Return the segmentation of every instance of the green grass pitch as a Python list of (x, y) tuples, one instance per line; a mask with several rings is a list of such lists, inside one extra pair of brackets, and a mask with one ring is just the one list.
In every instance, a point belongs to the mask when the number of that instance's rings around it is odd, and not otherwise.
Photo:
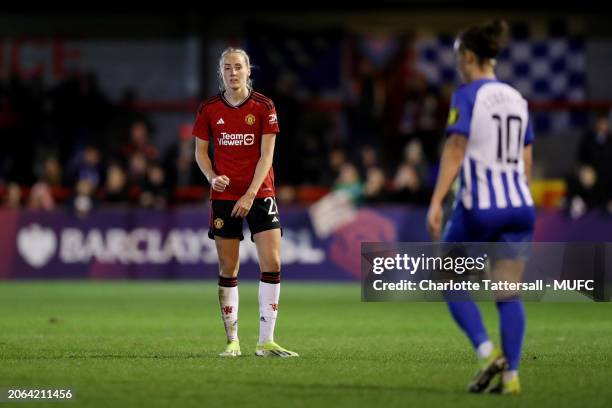
[[(224, 333), (217, 306), (215, 282), (6, 282), (0, 284), (0, 388), (71, 388), (75, 394), (73, 402), (20, 402), (14, 406), (117, 406), (169, 407), (319, 407), (428, 406), (477, 407), (532, 406), (537, 407), (612, 406), (612, 303), (528, 303), (528, 325), (521, 371), (523, 395), (516, 397), (465, 394), (464, 389), (475, 368), (474, 356), (465, 338), (454, 325), (443, 303), (361, 303), (359, 285), (332, 283), (309, 284), (286, 280), (282, 289), (276, 338), (280, 344), (301, 354), (297, 359), (264, 359), (253, 356), (258, 330), (257, 284), (244, 282), (240, 285), (240, 334), (243, 356), (237, 359), (222, 359), (216, 356), (224, 347)], [(497, 320), (494, 304), (482, 304), (490, 333), (497, 339)]]

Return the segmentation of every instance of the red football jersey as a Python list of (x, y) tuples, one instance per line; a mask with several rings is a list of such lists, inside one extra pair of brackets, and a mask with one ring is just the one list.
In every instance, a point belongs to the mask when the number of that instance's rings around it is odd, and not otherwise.
[[(197, 137), (209, 141), (212, 137), (214, 145), (213, 164), (215, 173), (219, 175), (226, 175), (230, 180), (230, 184), (222, 193), (211, 190), (211, 198), (222, 200), (237, 200), (245, 194), (252, 181), (261, 152), (261, 142), (263, 134), (277, 134), (279, 130), (275, 108), (273, 103), (270, 99), (259, 93), (251, 91), (246, 100), (236, 107), (232, 105), (220, 94), (207, 100), (200, 105), (193, 130), (193, 134)], [(275, 195), (273, 170), (271, 167), (255, 198), (271, 197)]]

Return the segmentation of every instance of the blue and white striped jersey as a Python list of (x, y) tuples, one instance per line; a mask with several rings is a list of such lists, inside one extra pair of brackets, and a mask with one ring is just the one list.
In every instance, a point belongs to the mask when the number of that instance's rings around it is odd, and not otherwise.
[(527, 102), (518, 91), (506, 84), (493, 79), (485, 79), (472, 82), (457, 89), (453, 95), (446, 134), (457, 133), (468, 138), (467, 148), (460, 172), (460, 186), (458, 197), (466, 210), (477, 209), (481, 210), (528, 207), (533, 207), (533, 202), (527, 183), (524, 169), (523, 148), (533, 142), (534, 134), (530, 123)]

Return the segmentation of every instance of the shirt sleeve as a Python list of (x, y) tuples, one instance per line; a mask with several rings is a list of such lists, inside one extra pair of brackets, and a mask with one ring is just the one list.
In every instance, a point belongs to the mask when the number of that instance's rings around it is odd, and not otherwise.
[(452, 97), (448, 120), (446, 131), (447, 136), (453, 133), (457, 133), (469, 138), (470, 125), (471, 121), (473, 104), (465, 91), (465, 88), (460, 88), (454, 92)]
[(277, 115), (274, 104), (269, 105), (271, 106), (263, 105), (263, 115), (262, 122), (263, 120), (262, 130), (262, 134), (276, 134), (280, 132), (279, 128)]
[(207, 111), (205, 106), (202, 104), (198, 110), (198, 112), (192, 132), (194, 136), (207, 141), (210, 140), (210, 129)]
[(534, 134), (532, 125), (531, 120), (529, 117), (528, 120), (525, 136), (524, 145), (525, 146), (532, 144), (534, 140)]

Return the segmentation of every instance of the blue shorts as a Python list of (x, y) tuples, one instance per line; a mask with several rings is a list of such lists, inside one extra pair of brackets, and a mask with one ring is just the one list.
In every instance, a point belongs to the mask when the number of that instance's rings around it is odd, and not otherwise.
[(527, 243), (532, 241), (535, 219), (535, 208), (526, 206), (515, 208), (510, 207), (502, 209), (493, 208), (484, 210), (478, 209), (466, 210), (460, 201), (456, 201), (451, 216), (445, 226), (442, 236), (442, 242), (489, 242), (512, 243)]

